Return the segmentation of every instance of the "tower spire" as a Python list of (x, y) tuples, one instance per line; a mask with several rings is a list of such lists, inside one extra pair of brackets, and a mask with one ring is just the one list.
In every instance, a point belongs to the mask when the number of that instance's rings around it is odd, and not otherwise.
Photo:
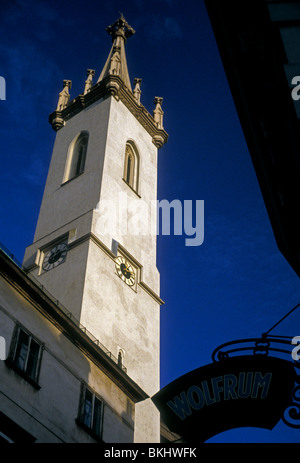
[(135, 32), (133, 28), (128, 24), (121, 12), (119, 19), (111, 25), (106, 28), (107, 33), (111, 35), (113, 43), (108, 57), (104, 67), (99, 77), (98, 82), (110, 75), (118, 75), (123, 81), (126, 86), (132, 91), (128, 70), (126, 57), (125, 50), (125, 45), (127, 38), (131, 37)]

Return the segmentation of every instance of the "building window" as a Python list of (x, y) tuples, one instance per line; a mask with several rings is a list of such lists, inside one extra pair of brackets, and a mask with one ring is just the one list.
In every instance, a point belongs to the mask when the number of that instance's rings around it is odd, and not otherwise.
[(40, 367), (42, 351), (42, 344), (34, 338), (30, 333), (18, 326), (16, 327), (11, 346), (10, 353), (6, 362), (10, 367), (16, 371), (25, 379), (37, 388), (39, 388), (38, 384), (37, 384)]
[(83, 131), (74, 139), (70, 145), (67, 158), (63, 182), (64, 183), (71, 180), (84, 172), (85, 162), (89, 136), (88, 132)]
[(139, 174), (139, 158), (138, 153), (133, 143), (129, 142), (126, 145), (125, 152), (124, 171), (124, 175), (123, 180), (138, 194)]
[(82, 388), (81, 395), (78, 418), (77, 418), (76, 422), (97, 440), (101, 440), (102, 433), (103, 413), (103, 401), (83, 383)]

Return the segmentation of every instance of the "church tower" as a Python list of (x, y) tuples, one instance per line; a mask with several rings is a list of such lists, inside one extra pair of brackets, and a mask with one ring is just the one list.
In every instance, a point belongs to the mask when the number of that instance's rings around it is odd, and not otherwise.
[[(160, 298), (160, 279), (156, 264), (156, 222), (157, 158), (158, 150), (167, 140), (168, 136), (163, 127), (162, 98), (156, 97), (152, 116), (141, 103), (141, 79), (134, 79), (134, 88), (131, 87), (125, 52), (125, 43), (135, 32), (122, 15), (117, 21), (106, 29), (112, 40), (112, 46), (106, 62), (97, 82), (93, 82), (95, 71), (88, 68), (83, 93), (70, 100), (71, 81), (65, 79), (56, 110), (51, 114), (49, 120), (57, 133), (33, 243), (25, 251), (24, 266), (52, 294), (66, 307), (72, 317), (93, 334), (127, 373), (150, 397), (159, 390), (159, 368), (160, 306), (163, 302)], [(149, 399), (135, 406), (135, 442), (159, 442), (160, 421), (158, 411)]]

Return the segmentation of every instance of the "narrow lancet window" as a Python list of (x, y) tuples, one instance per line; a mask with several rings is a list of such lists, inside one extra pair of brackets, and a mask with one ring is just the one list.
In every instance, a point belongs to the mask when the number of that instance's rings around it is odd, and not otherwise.
[(63, 183), (64, 183), (80, 175), (84, 171), (88, 141), (89, 136), (87, 132), (83, 131), (73, 141), (70, 146), (66, 165), (64, 178)]
[(139, 159), (137, 151), (133, 145), (134, 144), (127, 142), (125, 151), (124, 174), (124, 179), (127, 184), (136, 192), (138, 192), (138, 188), (139, 166)]
[(129, 152), (127, 155), (127, 159), (126, 174), (126, 182), (132, 186), (132, 180), (133, 174), (132, 170), (133, 164), (133, 160), (132, 153)]

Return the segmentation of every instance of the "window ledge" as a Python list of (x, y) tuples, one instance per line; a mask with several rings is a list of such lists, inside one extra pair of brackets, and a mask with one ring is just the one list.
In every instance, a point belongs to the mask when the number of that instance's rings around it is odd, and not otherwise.
[(76, 424), (89, 434), (89, 435), (99, 443), (104, 443), (104, 442), (99, 435), (92, 431), (92, 429), (87, 426), (78, 418), (75, 419)]
[(5, 361), (5, 363), (8, 367), (14, 371), (25, 380), (30, 384), (37, 390), (39, 390), (41, 387), (38, 383), (31, 378), (23, 371), (16, 366), (11, 359), (7, 358)]
[(63, 182), (62, 181), (61, 187), (62, 187), (67, 184), (71, 182), (77, 178), (84, 174), (84, 171), (81, 172), (77, 175), (76, 175), (69, 179)]
[(122, 179), (129, 188), (140, 198), (141, 198), (141, 194), (140, 196), (139, 193), (126, 181), (123, 177)]

